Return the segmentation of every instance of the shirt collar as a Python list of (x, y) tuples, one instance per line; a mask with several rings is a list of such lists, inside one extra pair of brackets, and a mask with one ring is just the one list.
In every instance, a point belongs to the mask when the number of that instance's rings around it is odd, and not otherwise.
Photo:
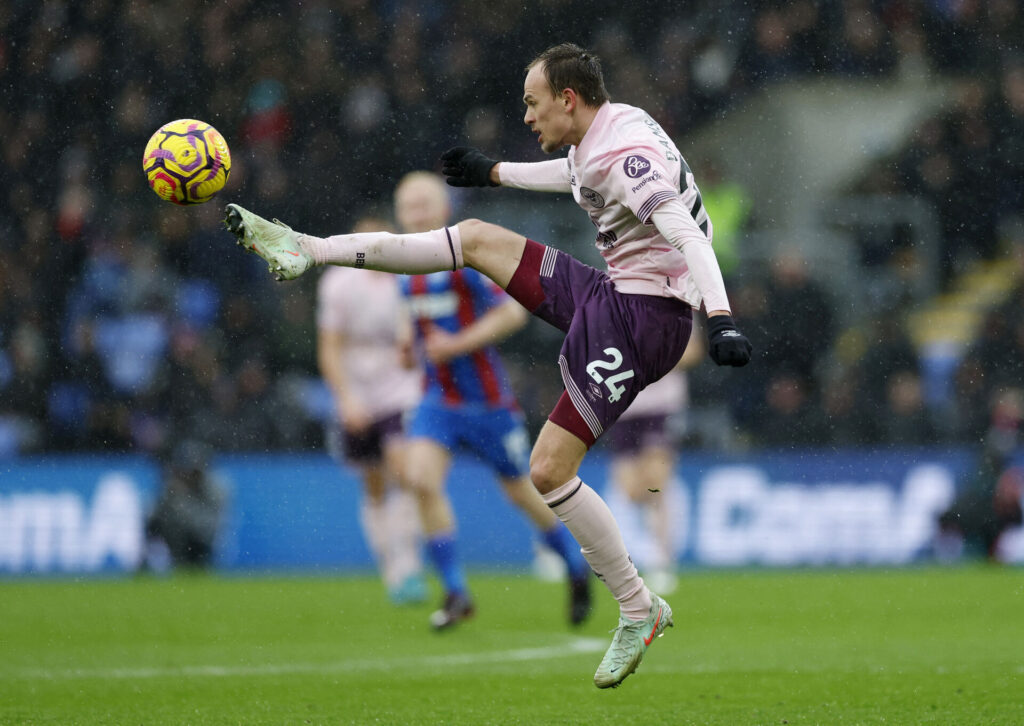
[(598, 143), (598, 140), (603, 133), (605, 128), (609, 125), (611, 114), (611, 103), (607, 101), (601, 105), (590, 126), (577, 146), (574, 157), (576, 159), (585, 158), (593, 146)]

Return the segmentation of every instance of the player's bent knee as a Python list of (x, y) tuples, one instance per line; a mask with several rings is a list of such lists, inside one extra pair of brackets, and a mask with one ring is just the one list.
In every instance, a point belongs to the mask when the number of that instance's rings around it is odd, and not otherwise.
[(569, 481), (576, 473), (563, 465), (565, 464), (553, 457), (540, 454), (531, 458), (530, 465), (530, 478), (537, 490), (542, 494), (550, 492)]
[(411, 474), (406, 477), (405, 485), (406, 489), (419, 499), (429, 499), (438, 495), (441, 490), (441, 486), (430, 477), (424, 476), (421, 474)]
[(468, 252), (471, 253), (491, 245), (499, 245), (508, 240), (517, 238), (519, 235), (503, 227), (474, 218), (461, 221), (457, 225), (464, 254)]
[(489, 225), (481, 220), (473, 218), (461, 221), (456, 225), (459, 231), (459, 235), (464, 252), (477, 249), (481, 242), (486, 239), (485, 228)]

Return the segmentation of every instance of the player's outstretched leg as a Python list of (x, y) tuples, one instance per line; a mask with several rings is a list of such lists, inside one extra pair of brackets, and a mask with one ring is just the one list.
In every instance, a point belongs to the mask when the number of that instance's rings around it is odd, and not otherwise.
[[(296, 232), (277, 220), (269, 221), (235, 204), (226, 206), (225, 226), (236, 236), (239, 244), (266, 260), (273, 275), (279, 280), (294, 279), (315, 265), (334, 265), (368, 269), (401, 274), (422, 274), (457, 269), (464, 267), (459, 226), (441, 228), (421, 233), (397, 234), (384, 231), (335, 235), (325, 238)], [(475, 240), (477, 247), (484, 246), (479, 240)]]
[(299, 234), (276, 219), (271, 222), (235, 204), (228, 204), (226, 208), (225, 227), (236, 236), (239, 245), (243, 246), (246, 250), (257, 254), (267, 262), (271, 273), (278, 281), (291, 280), (301, 275), (314, 265), (314, 258), (298, 244)]
[(651, 607), (647, 618), (641, 621), (633, 621), (621, 616), (612, 642), (600, 664), (594, 676), (595, 685), (600, 688), (617, 687), (625, 678), (636, 670), (645, 652), (655, 638), (662, 635), (666, 627), (674, 626), (672, 611), (666, 602), (656, 594), (651, 593)]

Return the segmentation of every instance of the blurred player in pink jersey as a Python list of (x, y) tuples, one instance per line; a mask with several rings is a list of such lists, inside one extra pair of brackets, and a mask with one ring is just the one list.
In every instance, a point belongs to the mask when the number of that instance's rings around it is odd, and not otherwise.
[(676, 146), (655, 121), (641, 109), (610, 102), (597, 57), (568, 42), (545, 50), (528, 65), (523, 91), (524, 119), (546, 153), (570, 146), (568, 157), (527, 164), (499, 162), (474, 149), (459, 146), (442, 154), (443, 171), (452, 186), (509, 186), (540, 191), (571, 193), (597, 228), (597, 244), (608, 270), (598, 271), (561, 252), (499, 226), (471, 219), (453, 226), (414, 234), (374, 233), (315, 237), (265, 219), (230, 203), (225, 223), (241, 245), (265, 259), (278, 280), (293, 279), (319, 263), (416, 274), (470, 267), (485, 274), (535, 315), (566, 333), (558, 363), (565, 390), (538, 436), (530, 458), (530, 477), (548, 505), (574, 535), (585, 558), (619, 603), (620, 617), (613, 639), (593, 678), (597, 687), (615, 687), (635, 671), (648, 647), (673, 621), (670, 605), (646, 586), (630, 558), (613, 515), (599, 495), (578, 477), (579, 466), (590, 447), (619, 417), (643, 388), (662, 377), (680, 361), (690, 335), (694, 307), (707, 309), (710, 356), (718, 365), (743, 366), (751, 359), (751, 345), (735, 325), (712, 244), (712, 228), (693, 175)]
[[(401, 477), (407, 445), (403, 435), (403, 416), (420, 401), (422, 374), (412, 355), (412, 332), (396, 276), (383, 273), (339, 267), (326, 268), (318, 284), (318, 360), (321, 373), (334, 395), (340, 426), (339, 436), (329, 436), (329, 448), (359, 471), (363, 485), (359, 516), (365, 540), (377, 564), (391, 600), (399, 605), (425, 601), (427, 594), (422, 572), (417, 506), (414, 496), (402, 486)], [(354, 229), (379, 229), (387, 224), (378, 219), (365, 218)]]
[(686, 370), (698, 364), (706, 352), (703, 343), (693, 336), (679, 364), (662, 378), (643, 389), (608, 433), (606, 443), (611, 448), (610, 489), (606, 498), (622, 529), (624, 540), (646, 582), (659, 594), (671, 594), (677, 588), (676, 557), (685, 529), (680, 525), (687, 514), (686, 495), (676, 474), (677, 455), (672, 427), (685, 412), (688, 402), (688, 383)]

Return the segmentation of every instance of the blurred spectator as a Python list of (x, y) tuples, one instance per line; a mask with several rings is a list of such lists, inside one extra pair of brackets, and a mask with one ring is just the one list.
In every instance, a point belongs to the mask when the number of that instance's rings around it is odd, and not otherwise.
[(194, 568), (209, 568), (213, 563), (215, 541), (222, 522), (226, 498), (226, 487), (209, 468), (213, 450), (207, 445), (196, 440), (182, 440), (174, 447), (165, 471), (162, 489), (158, 501), (146, 521), (145, 530), (147, 549), (145, 564), (149, 569), (162, 570), (168, 566)]
[(758, 443), (777, 448), (806, 447), (827, 443), (827, 435), (815, 413), (818, 409), (811, 397), (805, 379), (797, 374), (780, 370), (770, 377), (767, 384), (764, 409), (756, 418), (755, 434)]
[[(317, 2), (287, 11), (257, 0), (216, 3), (182, 0), (173, 5), (109, 0), (101, 2), (17, 2), (4, 7), (0, 41), (2, 191), (0, 195), (0, 415), (10, 453), (58, 448), (156, 451), (186, 430), (232, 448), (316, 447), (319, 427), (299, 392), (315, 374), (312, 288), (300, 280), (284, 295), (269, 283), (257, 258), (221, 254), (220, 203), (185, 210), (159, 202), (142, 184), (138, 155), (160, 122), (195, 115), (216, 125), (232, 143), (233, 169), (226, 194), (323, 229), (348, 227), (409, 168), (432, 168), (444, 147), (467, 141), (509, 158), (540, 158), (516, 115), (522, 63), (491, 62), (570, 38), (613, 59), (649, 54), (651, 73), (634, 63), (613, 63), (608, 78), (613, 99), (640, 102), (675, 137), (691, 132), (770, 83), (824, 77), (885, 79), (934, 69), (962, 80), (954, 107), (922, 122), (911, 143), (872, 169), (860, 190), (921, 196), (941, 216), (943, 269), (950, 279), (964, 261), (998, 255), (1006, 221), (1024, 213), (1024, 56), (1019, 55), (1024, 13), (1015, 1), (914, 3), (865, 0), (738, 2), (647, 0), (638, 4), (552, 0), (543, 3), (544, 24), (521, 3), (424, 3)], [(722, 270), (733, 277), (734, 305), (754, 341), (758, 364), (741, 375), (695, 376), (694, 398), (731, 401), (738, 421), (751, 432), (764, 409), (770, 374), (791, 370), (816, 417), (829, 416), (836, 441), (853, 438), (862, 427), (837, 420), (849, 402), (822, 389), (824, 360), (835, 341), (834, 301), (809, 279), (801, 261), (780, 260), (770, 280), (759, 280), (755, 264), (736, 254), (748, 214), (742, 180), (717, 178), (712, 165), (694, 166), (714, 222)], [(872, 305), (902, 313), (908, 289), (928, 266), (907, 228), (893, 235), (888, 228), (865, 238)], [(885, 376), (910, 368), (897, 348), (873, 344), (856, 377), (863, 385), (856, 409), (885, 405)], [(989, 356), (990, 340), (970, 358), (960, 382), (980, 396), (1017, 375), (1017, 366)], [(976, 412), (963, 410), (947, 435), (974, 436)], [(521, 355), (513, 378), (530, 380), (530, 356)], [(1009, 315), (1002, 326), (1012, 338), (1024, 331)], [(230, 430), (240, 415), (246, 431)]]
[(778, 81), (810, 70), (794, 39), (794, 30), (786, 9), (773, 4), (759, 11), (753, 19), (753, 31), (747, 38), (739, 60), (739, 71), (744, 82), (753, 86), (761, 86), (774, 81)]
[(886, 388), (886, 408), (878, 414), (880, 423), (879, 442), (899, 446), (911, 445), (915, 446), (934, 445), (939, 443), (939, 436), (930, 412), (925, 404), (921, 379), (915, 372), (901, 369), (888, 378)]
[(894, 376), (903, 372), (908, 372), (916, 376), (920, 374), (918, 353), (908, 334), (904, 317), (898, 311), (884, 310), (865, 326), (866, 349), (857, 365), (862, 372), (862, 378), (866, 386), (865, 392), (870, 400), (880, 402), (886, 399), (888, 382)]
[(826, 380), (821, 394), (821, 424), (824, 443), (836, 448), (849, 448), (877, 442), (879, 438), (877, 430), (878, 413), (866, 395), (859, 370), (839, 372)]
[(797, 250), (789, 249), (778, 254), (771, 260), (771, 274), (765, 293), (770, 312), (765, 319), (766, 332), (765, 365), (771, 370), (783, 368), (801, 377), (805, 384), (812, 380), (816, 367), (832, 344), (835, 335), (834, 314), (835, 304), (815, 280), (810, 277), (804, 257)]
[(751, 211), (751, 202), (748, 192), (738, 180), (725, 178), (716, 159), (708, 158), (699, 163), (700, 175), (700, 192), (703, 203), (713, 223), (713, 242), (716, 256), (723, 274), (727, 281), (736, 273), (741, 257), (740, 247), (742, 243), (741, 236), (750, 221)]
[(841, 20), (837, 25), (839, 29), (834, 59), (831, 64), (833, 69), (840, 74), (862, 78), (880, 76), (890, 73), (896, 66), (896, 54), (887, 30), (881, 19), (873, 9), (869, 0), (843, 0), (841, 11)]
[(1024, 491), (1024, 468), (1013, 463), (1013, 455), (1021, 444), (1021, 425), (1024, 418), (1024, 391), (1018, 388), (1007, 388), (997, 392), (992, 401), (990, 427), (980, 451), (975, 470), (954, 503), (939, 519), (938, 555), (946, 560), (965, 554), (995, 559), (998, 550), (999, 538), (1005, 531), (1022, 523), (1022, 495)]

